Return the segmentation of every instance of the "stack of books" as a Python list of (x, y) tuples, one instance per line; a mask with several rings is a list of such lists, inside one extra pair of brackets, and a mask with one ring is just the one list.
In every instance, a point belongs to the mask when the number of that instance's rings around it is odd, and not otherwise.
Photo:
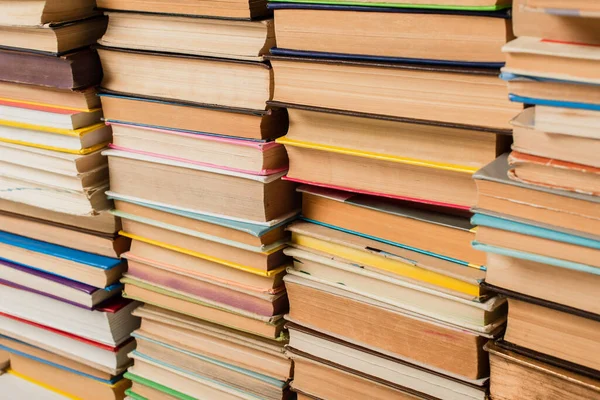
[(176, 1), (171, 2), (102, 0), (97, 3), (109, 17), (108, 29), (97, 45), (104, 71), (100, 94), (107, 124), (112, 126), (114, 139), (110, 150), (104, 152), (110, 163), (110, 197), (116, 204), (112, 213), (122, 219), (122, 235), (132, 239), (131, 250), (122, 256), (128, 260), (128, 270), (123, 280), (125, 297), (145, 303), (133, 313), (142, 318), (141, 327), (134, 334), (138, 347), (131, 354), (134, 364), (125, 375), (134, 382), (128, 395), (136, 399), (172, 398), (283, 399), (289, 395), (288, 383), (293, 369), (283, 350), (288, 338), (283, 328), (288, 302), (282, 279), (290, 260), (283, 252), (288, 235), (283, 226), (300, 211), (294, 183), (281, 179), (289, 165), (284, 147), (272, 141), (287, 131), (286, 111), (266, 106), (273, 90), (271, 67), (262, 57), (274, 43), (273, 20), (256, 18), (267, 14), (266, 2)]
[(435, 6), (396, 1), (387, 3), (330, 1), (321, 2), (281, 1), (268, 3), (274, 11), (277, 48), (270, 50), (275, 79), (274, 101), (268, 104), (289, 109), (289, 132), (277, 142), (285, 144), (291, 164), (286, 179), (301, 183), (302, 220), (289, 225), (292, 247), (283, 251), (295, 260), (284, 279), (290, 300), (288, 353), (294, 361), (293, 389), (304, 399), (395, 398), (485, 399), (489, 374), (488, 356), (483, 347), (486, 341), (499, 335), (506, 317), (506, 301), (483, 288), (485, 257), (470, 246), (475, 237), (469, 211), (476, 201), (476, 188), (471, 175), (510, 148), (510, 118), (523, 107), (508, 100), (505, 82), (497, 78), (505, 59), (500, 49), (512, 36), (509, 1), (437, 1)]
[(597, 131), (600, 121), (600, 81), (598, 73), (600, 65), (600, 20), (592, 18), (600, 16), (596, 2), (575, 1), (519, 0), (514, 5), (514, 29), (518, 38), (506, 45), (507, 63), (501, 76), (508, 81), (511, 100), (531, 106), (513, 119), (514, 141), (511, 153), (502, 156), (476, 174), (478, 200), (473, 223), (479, 225), (474, 246), (487, 253), (487, 288), (507, 297), (509, 305), (507, 329), (503, 339), (488, 345), (491, 361), (491, 396), (502, 400), (528, 398), (561, 399), (600, 399), (600, 309), (596, 296), (600, 287), (600, 161), (600, 136)]
[(101, 123), (102, 111), (93, 87), (100, 82), (102, 73), (98, 56), (90, 47), (105, 31), (107, 19), (94, 11), (94, 1), (47, 0), (38, 2), (22, 1), (0, 2), (0, 299), (0, 350), (9, 353), (12, 374), (56, 389), (74, 398), (99, 399), (122, 399), (129, 382), (121, 376), (130, 362), (126, 355), (136, 345), (130, 335), (139, 325), (139, 319), (130, 315), (135, 303), (120, 297), (122, 285), (118, 282), (125, 267), (119, 255), (129, 248), (129, 239), (116, 236), (120, 221), (106, 211), (111, 206), (104, 196), (108, 185), (108, 165), (101, 153), (111, 139), (110, 129)]

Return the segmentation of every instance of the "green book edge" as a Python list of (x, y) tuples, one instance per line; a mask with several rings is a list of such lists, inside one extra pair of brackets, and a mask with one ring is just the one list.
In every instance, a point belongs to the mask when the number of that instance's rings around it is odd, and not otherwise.
[(512, 7), (510, 5), (474, 6), (437, 5), (433, 4), (424, 5), (416, 4), (375, 3), (367, 3), (358, 1), (333, 1), (311, 0), (278, 0), (269, 2), (298, 3), (311, 4), (334, 5), (359, 6), (372, 7), (402, 8), (421, 9), (455, 10), (470, 11), (498, 11)]
[(148, 400), (148, 399), (132, 391), (131, 389), (127, 389), (125, 392), (126, 396), (130, 397), (135, 400)]
[[(198, 399), (185, 394), (174, 390), (170, 388), (134, 374), (127, 372), (123, 376), (132, 381), (151, 388), (162, 392), (182, 400), (198, 400)], [(130, 393), (134, 393), (136, 395), (131, 397), (137, 396), (137, 400), (147, 400), (142, 397), (136, 394), (129, 389), (128, 388), (129, 394), (126, 390), (126, 394), (131, 395)]]

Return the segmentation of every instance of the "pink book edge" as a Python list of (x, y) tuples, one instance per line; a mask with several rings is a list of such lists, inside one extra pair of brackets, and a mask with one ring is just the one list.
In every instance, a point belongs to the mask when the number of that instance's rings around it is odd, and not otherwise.
[(433, 205), (462, 210), (470, 210), (470, 206), (464, 206), (448, 203), (439, 202), (426, 199), (413, 198), (409, 197), (392, 195), (388, 194), (372, 192), (368, 191), (345, 187), (325, 184), (285, 176), (281, 178), (284, 180), (321, 187), (368, 195), (390, 198), (413, 202)]
[(256, 142), (245, 140), (212, 135), (200, 133), (192, 133), (174, 130), (169, 130), (151, 127), (119, 123), (111, 122), (106, 122), (106, 125), (110, 125), (130, 127), (143, 130), (148, 130), (167, 134), (190, 137), (200, 140), (219, 142), (240, 146), (253, 147), (261, 151), (264, 151), (274, 147), (282, 146), (281, 144), (274, 142)]
[(16, 102), (17, 101), (1, 100), (0, 98), (0, 105), (2, 105), (10, 107), (26, 109), (30, 110), (39, 111), (50, 113), (66, 115), (72, 115), (80, 113), (88, 112), (92, 112), (94, 110), (86, 111), (82, 111), (72, 110), (60, 108), (55, 108), (51, 106), (46, 106), (39, 104), (32, 104)]
[(237, 287), (256, 292), (272, 294), (278, 294), (285, 290), (285, 285), (272, 289), (264, 289), (242, 284), (224, 279), (196, 272), (192, 272), (188, 270), (172, 265), (151, 260), (127, 252), (127, 259), (131, 259), (151, 266), (154, 264), (158, 264), (168, 270), (183, 272), (201, 277), (217, 282)]
[(173, 157), (154, 153), (131, 149), (119, 146), (113, 144), (109, 144), (109, 148), (122, 151), (170, 160), (213, 168), (246, 174), (262, 176), (266, 176), (276, 174), (287, 170), (287, 167), (283, 167), (278, 169), (265, 169), (258, 171), (252, 171), (228, 167), (214, 164), (195, 161), (177, 157)]

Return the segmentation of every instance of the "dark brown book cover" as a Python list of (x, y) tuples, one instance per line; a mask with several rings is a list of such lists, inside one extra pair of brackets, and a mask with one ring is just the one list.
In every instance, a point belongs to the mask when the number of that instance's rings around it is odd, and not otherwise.
[(80, 89), (99, 84), (102, 78), (102, 71), (99, 58), (95, 50), (87, 49), (59, 56), (46, 55), (32, 52), (0, 49), (0, 80), (10, 82), (44, 86), (62, 89)]

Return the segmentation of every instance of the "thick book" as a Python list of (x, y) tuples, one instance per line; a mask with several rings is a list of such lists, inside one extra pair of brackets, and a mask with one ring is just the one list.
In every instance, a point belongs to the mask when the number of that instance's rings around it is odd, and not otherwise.
[(597, 196), (588, 195), (527, 184), (512, 180), (508, 178), (508, 154), (504, 154), (488, 165), (477, 172), (474, 177), (478, 190), (477, 208), (513, 217), (580, 232), (584, 235), (588, 234), (600, 236), (598, 224), (590, 222), (600, 219), (600, 209), (597, 205), (600, 200)]
[(528, 37), (521, 37), (510, 42), (502, 48), (507, 55), (506, 65), (503, 71), (512, 73), (537, 76), (543, 78), (558, 79), (573, 82), (596, 84), (600, 83), (600, 80), (595, 73), (600, 55), (600, 50), (595, 46), (590, 46), (583, 44), (558, 42)]
[(10, 122), (17, 124), (25, 124), (50, 128), (75, 130), (100, 123), (103, 111), (99, 108), (83, 111), (66, 109), (61, 107), (56, 107), (29, 103), (16, 100), (6, 99), (0, 99), (0, 120)]
[(41, 86), (25, 85), (10, 82), (0, 81), (0, 89), (3, 94), (1, 98), (5, 100), (27, 104), (34, 106), (54, 107), (77, 111), (88, 111), (100, 107), (100, 100), (96, 93), (95, 88), (88, 88), (80, 90), (62, 89)]
[(17, 0), (15, 1), (3, 2), (0, 6), (0, 25), (27, 26), (37, 26), (52, 23), (57, 23), (76, 20), (96, 14), (94, 0), (44, 0), (33, 3), (26, 1)]
[(295, 218), (295, 215), (269, 226), (262, 224), (249, 223), (202, 213), (194, 213), (140, 201), (136, 201), (126, 197), (119, 196), (111, 192), (111, 197), (114, 201), (116, 211), (125, 213), (186, 229), (201, 231), (209, 235), (224, 238), (251, 246), (264, 248), (272, 244), (286, 239), (288, 235), (285, 231), (285, 225)]
[[(272, 69), (268, 63), (219, 58), (112, 48), (102, 46), (97, 49), (101, 60), (104, 76), (101, 84), (103, 88), (118, 92), (142, 96), (166, 97), (170, 100), (179, 100), (191, 102), (242, 108), (252, 110), (265, 110), (267, 100), (271, 100), (272, 88)], [(177, 74), (173, 73), (174, 69), (179, 70)], [(218, 75), (220, 79), (213, 79)], [(136, 79), (131, 79), (132, 74)]]
[[(275, 44), (274, 24), (273, 19), (265, 19), (254, 21), (245, 21), (204, 18), (198, 18), (187, 16), (175, 16), (171, 14), (153, 14), (109, 11), (105, 14), (109, 17), (108, 28), (98, 43), (104, 46), (111, 47), (205, 56), (260, 61)], [(185, 40), (180, 39), (185, 36)]]
[(487, 253), (488, 262), (486, 264), (487, 269), (486, 284), (505, 289), (517, 293), (541, 299), (557, 304), (561, 304), (576, 309), (600, 315), (600, 306), (596, 300), (595, 292), (600, 282), (600, 275), (586, 272), (553, 266), (543, 263), (495, 253)]
[(350, 295), (338, 289), (321, 287), (299, 277), (287, 275), (285, 280), (290, 302), (290, 312), (287, 318), (291, 321), (315, 330), (331, 335), (335, 335), (345, 340), (370, 347), (413, 363), (460, 377), (464, 380), (474, 380), (487, 377), (489, 372), (487, 359), (483, 349), (486, 339), (498, 334), (498, 330), (491, 335), (481, 334), (474, 331), (456, 327), (430, 318), (423, 318), (399, 310), (381, 306), (381, 304), (357, 295)]
[(509, 250), (515, 250), (515, 254), (522, 253), (531, 253), (531, 258), (538, 256), (542, 258), (552, 258), (589, 266), (586, 270), (593, 270), (594, 266), (600, 273), (600, 263), (597, 259), (600, 255), (600, 237), (593, 238), (577, 235), (559, 230), (554, 230), (532, 224), (527, 224), (486, 214), (475, 214), (471, 222), (478, 226), (476, 236), (476, 243)]
[[(297, 189), (303, 196), (302, 215), (305, 219), (339, 228), (403, 245), (407, 248), (423, 252), (434, 253), (441, 258), (453, 259), (471, 265), (484, 265), (485, 257), (471, 249), (470, 244), (474, 237), (473, 225), (469, 223), (467, 215), (455, 215), (448, 213), (441, 207), (420, 207), (407, 202), (379, 197), (357, 194), (325, 188), (302, 185)], [(434, 242), (429, 239), (433, 235), (437, 238)]]
[(99, 16), (74, 21), (51, 23), (33, 26), (0, 26), (0, 47), (29, 50), (45, 53), (52, 55), (59, 55), (94, 44), (102, 35), (106, 29), (108, 18)]
[(465, 381), (420, 367), (401, 360), (340, 339), (334, 336), (329, 336), (296, 324), (290, 323), (286, 324), (290, 334), (290, 343), (288, 348), (291, 354), (302, 354), (306, 357), (324, 360), (350, 372), (386, 384), (397, 385), (415, 391), (424, 395), (450, 400), (467, 399), (484, 399), (487, 379), (482, 379), (471, 381)]
[(288, 164), (288, 159), (283, 145), (273, 142), (262, 142), (182, 131), (162, 129), (119, 123), (110, 123), (113, 134), (111, 148), (135, 153), (211, 167), (257, 175), (269, 175), (287, 170)]
[[(501, 51), (502, 46), (513, 37), (511, 23), (508, 12), (463, 12), (451, 10), (441, 10), (410, 8), (384, 8), (370, 9), (365, 7), (345, 5), (277, 2), (270, 2), (269, 8), (275, 10), (277, 47), (271, 50), (272, 55), (300, 55), (329, 58), (383, 61), (397, 61), (453, 65), (499, 67), (504, 66), (504, 57)], [(430, 28), (424, 30), (424, 23)], [(438, 37), (445, 37), (441, 43)]]
[(598, 380), (573, 371), (567, 368), (549, 364), (541, 360), (517, 352), (511, 348), (490, 342), (485, 347), (490, 355), (491, 374), (490, 393), (495, 399), (507, 399), (520, 398), (524, 396), (538, 397), (550, 400), (577, 400), (585, 398), (598, 398), (600, 394), (600, 385)]
[(241, 0), (228, 3), (224, 3), (214, 0), (199, 2), (191, 2), (184, 0), (172, 0), (168, 4), (158, 0), (141, 1), (137, 0), (132, 2), (127, 0), (98, 0), (97, 4), (99, 8), (109, 10), (137, 11), (137, 12), (169, 14), (186, 16), (211, 17), (215, 17), (231, 19), (247, 19), (265, 17), (268, 13), (266, 6), (266, 0)]
[(149, 305), (144, 305), (134, 311), (134, 315), (142, 318), (141, 328), (137, 332), (149, 338), (169, 343), (172, 345), (198, 354), (202, 354), (213, 359), (281, 381), (288, 381), (292, 376), (292, 362), (284, 355), (284, 346), (288, 340), (275, 341), (250, 334), (223, 326), (187, 316)]
[[(575, 43), (584, 43), (596, 45), (600, 45), (600, 29), (595, 18), (583, 18), (571, 9), (568, 13), (553, 13), (543, 12), (537, 8), (530, 8), (530, 0), (516, 0), (513, 4), (512, 13), (513, 27), (515, 36), (519, 37), (523, 36), (545, 38), (551, 40)], [(562, 0), (561, 5), (563, 7), (576, 3), (572, 1), (566, 2)], [(556, 7), (547, 11), (560, 11)]]
[(242, 138), (260, 141), (279, 137), (285, 134), (288, 126), (288, 117), (285, 109), (268, 107), (264, 110), (248, 110), (236, 108), (169, 100), (163, 98), (131, 96), (113, 92), (101, 91), (98, 96), (101, 98), (105, 120), (111, 123), (124, 123), (144, 127), (213, 135)]
[(447, 259), (436, 257), (432, 253), (419, 252), (389, 241), (379, 241), (372, 237), (360, 236), (336, 227), (304, 222), (291, 224), (288, 228), (292, 233), (291, 244), (295, 247), (319, 254), (324, 254), (337, 260), (354, 264), (366, 269), (401, 279), (417, 282), (421, 285), (451, 293), (466, 299), (484, 299), (486, 294), (479, 285), (485, 277), (485, 270), (481, 268), (473, 268), (465, 263), (461, 264)]
[(508, 101), (506, 94), (506, 86), (497, 76), (499, 70), (486, 68), (439, 66), (385, 62), (326, 59), (306, 57), (291, 57), (269, 56), (274, 69), (274, 100), (279, 102), (388, 116), (425, 120), (433, 120), (445, 123), (458, 123), (470, 126), (481, 126), (498, 129), (509, 129), (508, 122), (523, 106)]
[(5, 232), (0, 232), (0, 247), (2, 251), (2, 259), (55, 274), (100, 288), (108, 286), (118, 280), (124, 268), (124, 264), (117, 258), (112, 258), (84, 252), (59, 245), (49, 243)]
[(591, 137), (585, 137), (563, 134), (559, 132), (553, 133), (545, 131), (536, 127), (534, 114), (537, 107), (532, 107), (525, 110), (511, 122), (513, 126), (513, 136), (514, 142), (511, 148), (515, 151), (526, 154), (590, 166), (600, 168), (600, 161), (596, 155), (600, 153), (600, 141)]
[(508, 160), (510, 166), (509, 175), (511, 179), (530, 184), (592, 195), (596, 195), (600, 194), (600, 168), (580, 164), (531, 155), (514, 151), (510, 153)]
[[(286, 217), (294, 213), (298, 206), (298, 201), (294, 188), (294, 183), (282, 180), (283, 173), (261, 176), (220, 169), (117, 150), (108, 150), (102, 153), (108, 157), (111, 183), (110, 190), (122, 196), (128, 196), (140, 199), (147, 199), (160, 204), (189, 211), (197, 211), (223, 215), (248, 221), (263, 223)], [(231, 198), (237, 198), (236, 203), (227, 202)]]
[[(278, 143), (284, 144), (290, 160), (290, 168), (285, 178), (296, 182), (312, 184), (318, 186), (341, 189), (377, 196), (436, 204), (454, 208), (468, 209), (475, 202), (475, 187), (471, 178), (476, 168), (408, 159), (397, 155), (375, 154), (356, 149), (350, 149), (299, 141), (285, 137), (277, 139)], [(444, 184), (453, 187), (453, 191), (443, 191)]]
[(21, 51), (8, 50), (0, 49), (0, 76), (3, 81), (25, 84), (47, 86), (62, 89), (81, 89), (101, 83), (102, 71), (99, 57), (95, 51), (86, 49), (59, 56), (45, 55)]

